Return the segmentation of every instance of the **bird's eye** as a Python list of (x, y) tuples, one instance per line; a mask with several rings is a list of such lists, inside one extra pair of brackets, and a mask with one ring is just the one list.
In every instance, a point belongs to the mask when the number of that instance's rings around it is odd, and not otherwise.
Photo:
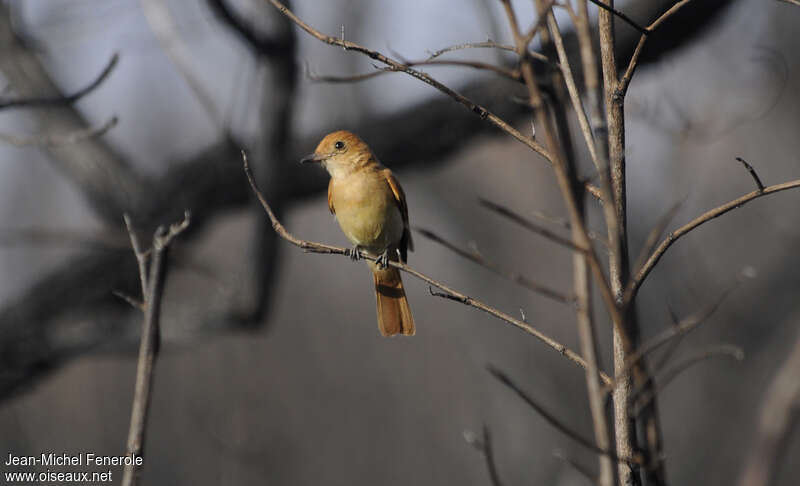
[(337, 150), (339, 150), (343, 149), (345, 145), (344, 142), (340, 141), (337, 141), (334, 146)]

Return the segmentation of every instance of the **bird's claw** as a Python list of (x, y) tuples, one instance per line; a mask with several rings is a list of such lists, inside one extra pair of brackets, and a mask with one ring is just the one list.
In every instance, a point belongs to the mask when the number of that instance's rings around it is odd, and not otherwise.
[(379, 267), (379, 268), (383, 269), (387, 268), (389, 260), (388, 250), (386, 250), (376, 259), (376, 263)]
[(360, 250), (357, 244), (349, 250), (349, 254), (348, 254), (353, 261), (358, 261), (361, 257)]

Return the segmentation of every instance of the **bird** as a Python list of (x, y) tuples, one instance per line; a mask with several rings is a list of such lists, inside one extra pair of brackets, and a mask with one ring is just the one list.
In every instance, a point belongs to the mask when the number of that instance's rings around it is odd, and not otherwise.
[(326, 135), (319, 143), (314, 152), (303, 158), (301, 163), (318, 164), (325, 168), (330, 176), (328, 188), (328, 206), (346, 237), (354, 245), (349, 253), (352, 259), (357, 260), (365, 253), (375, 257), (376, 261), (367, 261), (372, 272), (375, 288), (378, 326), (382, 336), (404, 335), (409, 336), (415, 335), (415, 323), (409, 307), (399, 269), (387, 265), (389, 261), (407, 262), (407, 251), (413, 251), (406, 198), (402, 188), (391, 170), (383, 166), (368, 145), (355, 134), (343, 129)]

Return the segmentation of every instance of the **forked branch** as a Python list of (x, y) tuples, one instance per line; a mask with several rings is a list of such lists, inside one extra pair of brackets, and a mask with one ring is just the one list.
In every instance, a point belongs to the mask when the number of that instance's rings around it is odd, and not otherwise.
[(513, 137), (544, 157), (547, 161), (551, 161), (551, 156), (545, 148), (531, 137), (526, 136), (486, 108), (478, 104), (426, 74), (376, 51), (353, 42), (321, 33), (303, 21), (278, 0), (268, 0), (271, 4), (298, 26), (312, 36), (325, 43), (362, 53), (394, 70), (404, 72), (444, 93), (466, 107), (471, 111)]
[[(165, 277), (167, 250), (174, 239), (187, 228), (190, 222), (190, 216), (187, 210), (182, 222), (173, 224), (167, 229), (162, 226), (157, 229), (153, 237), (149, 269), (146, 276), (141, 274), (145, 267), (143, 254), (138, 239), (129, 224), (131, 241), (139, 266), (142, 285), (146, 291), (143, 296), (144, 320), (142, 327), (135, 387), (126, 452), (131, 457), (136, 456), (141, 457), (143, 453), (148, 412), (151, 399), (155, 365), (160, 345), (160, 309)], [(134, 461), (125, 465), (121, 485), (132, 486), (137, 484), (142, 466), (142, 461)], [(126, 223), (130, 222), (126, 216)]]
[(630, 280), (625, 293), (625, 302), (630, 303), (635, 297), (643, 282), (669, 248), (679, 239), (698, 227), (712, 220), (761, 197), (791, 189), (800, 188), (800, 179), (765, 187), (751, 192), (706, 212), (679, 228), (671, 232), (661, 242), (647, 259), (642, 266)]

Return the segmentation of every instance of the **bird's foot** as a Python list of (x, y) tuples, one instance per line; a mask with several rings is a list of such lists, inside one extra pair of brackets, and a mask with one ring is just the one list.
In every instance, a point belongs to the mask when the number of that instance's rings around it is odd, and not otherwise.
[(357, 261), (362, 258), (360, 253), (360, 249), (358, 245), (354, 245), (349, 251), (348, 255), (350, 256), (351, 260), (356, 261)]
[(389, 260), (389, 258), (388, 249), (387, 249), (376, 259), (376, 263), (379, 267), (379, 268), (383, 269), (387, 268)]

